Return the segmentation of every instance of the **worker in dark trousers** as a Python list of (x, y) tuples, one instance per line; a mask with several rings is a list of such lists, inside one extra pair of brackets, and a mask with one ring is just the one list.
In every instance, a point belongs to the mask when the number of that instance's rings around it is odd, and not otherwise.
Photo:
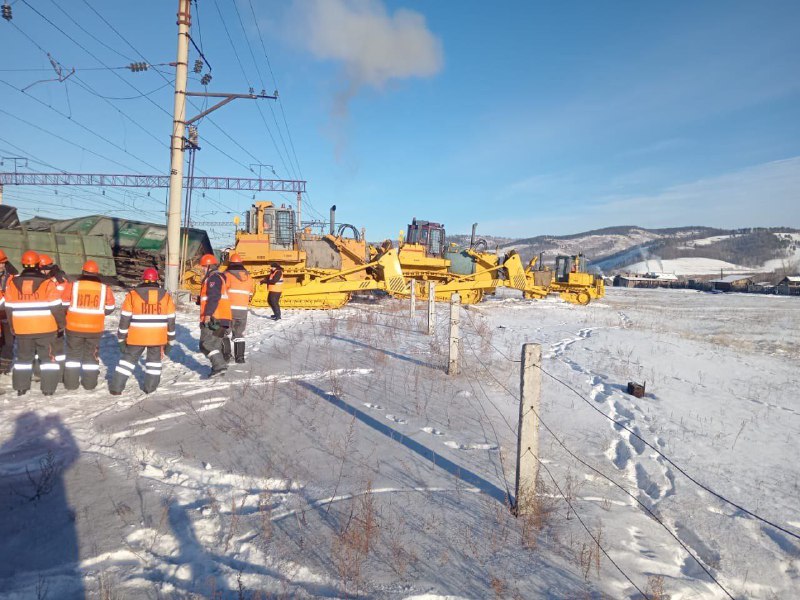
[(224, 354), (225, 344), (224, 340), (228, 335), (232, 321), (232, 315), (230, 302), (227, 292), (227, 285), (225, 276), (218, 269), (218, 262), (215, 256), (211, 254), (206, 254), (201, 258), (200, 265), (206, 267), (206, 272), (202, 285), (200, 299), (200, 351), (210, 359), (212, 369), (210, 376), (222, 375), (227, 369), (227, 360)]
[(22, 257), (23, 271), (8, 282), (3, 300), (16, 341), (16, 352), (12, 370), (12, 385), (19, 395), (23, 395), (30, 389), (34, 356), (38, 355), (40, 359), (41, 379), (41, 390), (44, 395), (53, 395), (59, 381), (59, 366), (55, 360), (54, 351), (57, 332), (65, 330), (65, 319), (61, 296), (51, 278), (45, 277), (38, 268), (39, 256), (36, 252), (26, 251)]
[[(5, 309), (0, 309), (0, 375), (11, 373), (11, 368), (13, 361), (14, 337)], [(7, 284), (10, 279), (19, 272), (9, 261), (4, 251), (0, 250), (0, 295), (4, 295)]]
[[(239, 254), (234, 253), (229, 256), (227, 269), (224, 274), (226, 279), (228, 297), (230, 301), (232, 316), (232, 324), (233, 350), (235, 362), (240, 364), (245, 362), (245, 344), (244, 333), (247, 321), (248, 307), (253, 294), (253, 279), (247, 271)], [(222, 341), (226, 342), (230, 339), (225, 337)], [(230, 355), (230, 349), (226, 353)]]
[[(64, 272), (58, 265), (54, 263), (53, 258), (46, 254), (39, 253), (39, 269), (43, 274), (54, 282), (59, 293), (63, 296), (67, 289), (69, 282)], [(55, 353), (55, 359), (59, 366), (59, 380), (63, 380), (63, 376), (66, 356), (64, 345), (64, 332), (60, 331), (56, 342)], [(34, 362), (34, 374), (38, 376), (38, 362)]]
[(112, 395), (120, 395), (141, 356), (145, 353), (145, 363), (143, 391), (149, 394), (156, 390), (160, 382), (162, 370), (162, 356), (169, 353), (174, 344), (175, 334), (175, 306), (172, 296), (158, 284), (158, 272), (153, 268), (147, 268), (142, 275), (142, 283), (126, 295), (121, 308), (118, 333), (121, 355), (108, 389)]
[(278, 263), (272, 262), (271, 269), (266, 281), (268, 288), (268, 303), (273, 312), (271, 319), (276, 320), (281, 320), (280, 298), (282, 293), (284, 280), (282, 267)]
[(64, 386), (68, 390), (76, 390), (81, 384), (86, 391), (96, 389), (99, 373), (99, 343), (105, 328), (105, 317), (115, 310), (115, 298), (110, 287), (100, 281), (98, 264), (90, 259), (83, 264), (81, 277), (73, 283), (68, 283), (63, 295), (63, 304), (66, 308), (66, 359), (63, 377)]

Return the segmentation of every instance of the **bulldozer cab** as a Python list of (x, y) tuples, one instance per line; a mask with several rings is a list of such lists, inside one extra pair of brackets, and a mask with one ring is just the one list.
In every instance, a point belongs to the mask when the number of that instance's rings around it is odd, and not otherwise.
[(268, 235), (271, 248), (282, 250), (292, 250), (294, 246), (295, 230), (296, 226), (294, 208), (285, 206), (277, 207), (271, 202), (255, 202), (247, 214), (245, 233), (259, 235)]
[(568, 283), (570, 280), (570, 273), (581, 273), (585, 271), (585, 261), (583, 255), (581, 254), (572, 256), (560, 255), (556, 257), (555, 280), (561, 283)]
[(406, 243), (421, 245), (426, 249), (428, 256), (443, 257), (445, 250), (445, 230), (442, 224), (426, 221), (418, 221), (415, 217), (408, 227), (406, 239)]

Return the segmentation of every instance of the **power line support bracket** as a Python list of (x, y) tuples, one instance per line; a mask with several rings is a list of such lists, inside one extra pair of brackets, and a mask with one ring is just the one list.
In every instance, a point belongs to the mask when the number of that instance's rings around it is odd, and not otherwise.
[(199, 97), (222, 98), (222, 100), (195, 116), (185, 121), (186, 125), (192, 124), (207, 115), (236, 99), (277, 99), (277, 96), (273, 95), (248, 93), (250, 94), (226, 93), (190, 92), (185, 92), (186, 97)]

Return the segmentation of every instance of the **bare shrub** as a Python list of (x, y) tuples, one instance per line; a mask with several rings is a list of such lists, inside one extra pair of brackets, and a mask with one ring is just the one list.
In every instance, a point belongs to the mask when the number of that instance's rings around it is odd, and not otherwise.
[(665, 590), (664, 581), (664, 577), (660, 575), (652, 575), (648, 577), (645, 594), (649, 600), (669, 600), (669, 597)]
[[(521, 525), (520, 529), (521, 541), (524, 548), (531, 550), (536, 549), (538, 542), (538, 535), (549, 522), (556, 509), (557, 501), (552, 496), (548, 487), (542, 481), (538, 481), (535, 489), (525, 488), (520, 490), (516, 508)], [(520, 511), (519, 506), (525, 506), (525, 510)]]
[(362, 577), (363, 567), (374, 545), (375, 538), (378, 533), (378, 523), (375, 498), (372, 492), (372, 484), (368, 481), (365, 493), (352, 500), (350, 504), (350, 511), (346, 522), (335, 534), (332, 544), (332, 555), (335, 559), (335, 566), (342, 583), (344, 593), (349, 596), (351, 589), (357, 597), (363, 582)]
[(35, 501), (50, 493), (57, 482), (63, 470), (62, 465), (55, 460), (55, 455), (50, 449), (45, 457), (39, 459), (39, 472), (38, 476), (34, 476), (26, 466), (26, 473), (28, 481), (32, 489), (32, 494), (19, 494), (31, 501)]

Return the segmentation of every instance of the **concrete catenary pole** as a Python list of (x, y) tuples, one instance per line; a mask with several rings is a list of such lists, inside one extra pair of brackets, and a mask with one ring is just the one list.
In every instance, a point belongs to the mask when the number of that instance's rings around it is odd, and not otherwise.
[(451, 297), (450, 306), (450, 325), (449, 348), (449, 358), (447, 372), (448, 375), (457, 375), (459, 372), (459, 337), (460, 295), (454, 292)]
[(518, 429), (517, 465), (516, 474), (516, 515), (528, 514), (533, 510), (535, 500), (534, 496), (539, 467), (538, 453), (539, 439), (539, 414), (541, 387), (541, 345), (526, 342), (522, 349), (520, 379), (520, 407)]
[(167, 290), (174, 293), (178, 290), (180, 278), (179, 268), (180, 262), (181, 207), (184, 163), (184, 137), (186, 113), (186, 90), (188, 71), (188, 57), (190, 18), (190, 0), (178, 0), (178, 11), (177, 15), (178, 37), (174, 100), (173, 127), (170, 145), (170, 167), (169, 198), (167, 216), (167, 248), (165, 282)]

